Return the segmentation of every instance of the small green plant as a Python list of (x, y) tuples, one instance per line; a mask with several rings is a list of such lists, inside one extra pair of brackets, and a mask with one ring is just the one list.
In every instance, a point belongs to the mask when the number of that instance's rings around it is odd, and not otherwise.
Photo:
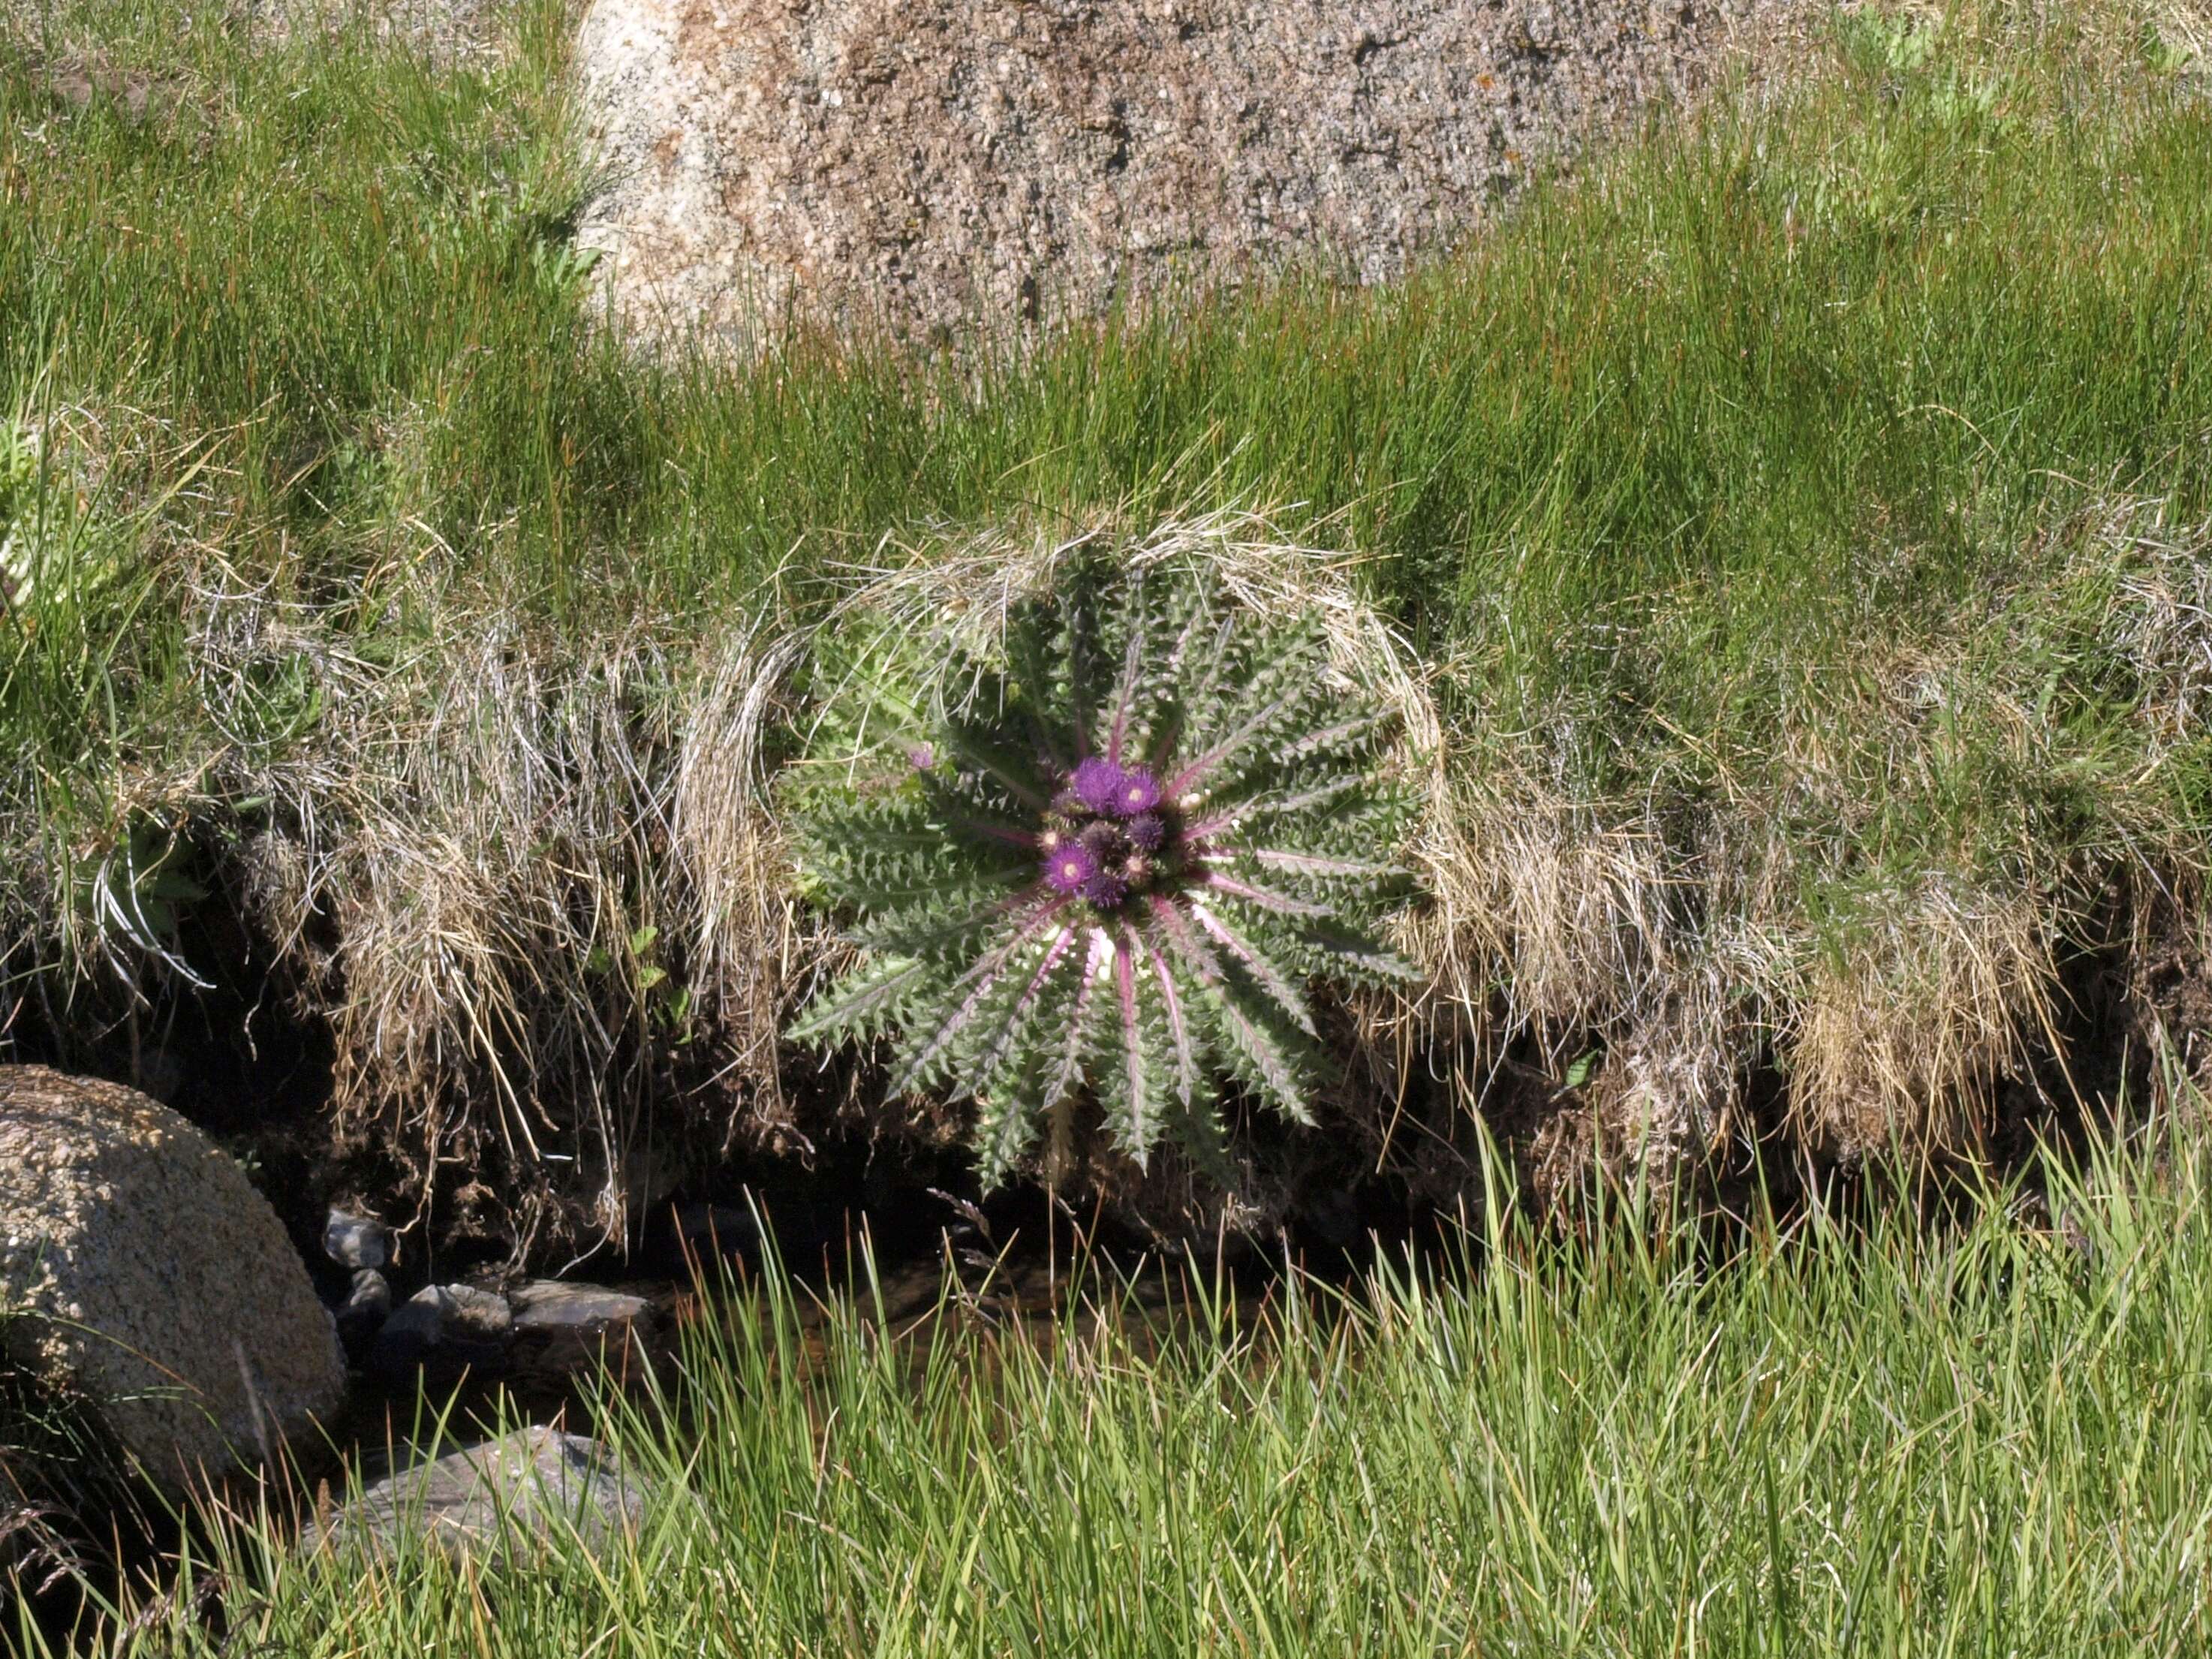
[[(0, 416), (0, 619), (14, 622), (27, 633), (40, 619), (82, 607), (111, 586), (117, 572), (112, 543), (97, 532), (116, 527), (97, 524), (68, 460), (33, 416)], [(190, 481), (168, 487), (131, 521), (135, 526), (149, 521)], [(204, 461), (189, 469), (196, 477)]]
[(40, 464), (39, 450), (30, 434), (14, 421), (0, 420), (0, 614), (18, 613), (28, 604), (33, 574), (31, 557), (33, 516)]
[[(1393, 715), (1330, 671), (1326, 640), (1315, 624), (1269, 625), (1229, 605), (1198, 575), (1121, 575), (1094, 564), (1007, 617), (1003, 656), (988, 661), (960, 648), (892, 649), (824, 720), (839, 781), (809, 791), (802, 806), (802, 863), (815, 892), (849, 915), (862, 962), (816, 999), (793, 1033), (811, 1041), (896, 1031), (892, 1091), (934, 1090), (975, 1102), (975, 1145), (987, 1182), (997, 1182), (1030, 1145), (1042, 1114), (1088, 1096), (1121, 1147), (1140, 1160), (1166, 1136), (1205, 1158), (1218, 1146), (1217, 1092), (1222, 1079), (1304, 1123), (1321, 1062), (1310, 981), (1382, 981), (1405, 971), (1371, 936), (1403, 889), (1395, 860), (1407, 802), (1382, 765)], [(853, 764), (852, 735), (887, 720), (865, 754), (895, 757), (890, 769)]]
[(98, 941), (126, 978), (131, 956), (117, 957), (117, 947), (125, 946), (137, 956), (158, 960), (190, 985), (204, 990), (208, 986), (179, 953), (179, 922), (191, 906), (207, 898), (207, 889), (189, 872), (190, 846), (171, 830), (143, 819), (106, 846), (78, 860), (75, 872), (76, 895), (88, 938)]

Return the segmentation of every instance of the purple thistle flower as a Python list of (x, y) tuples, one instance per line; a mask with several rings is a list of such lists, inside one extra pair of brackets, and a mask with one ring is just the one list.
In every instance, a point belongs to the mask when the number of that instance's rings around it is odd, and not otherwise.
[(1110, 870), (1101, 869), (1085, 885), (1082, 896), (1092, 905), (1102, 909), (1110, 909), (1121, 904), (1127, 896), (1127, 887), (1121, 876)]
[(1121, 793), (1127, 781), (1127, 774), (1112, 761), (1102, 757), (1092, 757), (1079, 763), (1071, 778), (1072, 791), (1082, 805), (1093, 812), (1104, 813), (1115, 811)]
[(1100, 865), (1093, 851), (1079, 840), (1072, 840), (1053, 852), (1044, 861), (1042, 870), (1044, 882), (1057, 892), (1071, 896), (1087, 894), (1087, 889), (1101, 876)]
[(1157, 852), (1164, 846), (1166, 837), (1166, 824), (1164, 819), (1156, 812), (1146, 811), (1133, 817), (1125, 826), (1128, 842), (1145, 852)]
[(1122, 771), (1114, 791), (1110, 810), (1116, 817), (1129, 817), (1151, 812), (1160, 802), (1160, 789), (1158, 781), (1149, 771), (1138, 768)]

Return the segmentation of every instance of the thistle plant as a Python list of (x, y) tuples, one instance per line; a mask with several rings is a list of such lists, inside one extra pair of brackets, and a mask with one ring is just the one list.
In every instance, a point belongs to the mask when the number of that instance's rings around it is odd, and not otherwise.
[(890, 638), (832, 702), (808, 773), (835, 772), (834, 782), (798, 785), (802, 866), (810, 892), (848, 916), (859, 963), (817, 997), (792, 1031), (803, 1041), (894, 1035), (893, 1095), (915, 1090), (975, 1103), (974, 1143), (986, 1184), (996, 1184), (1032, 1143), (1046, 1113), (1090, 1100), (1120, 1146), (1140, 1162), (1165, 1137), (1210, 1164), (1218, 1154), (1224, 1085), (1306, 1124), (1325, 1067), (1310, 991), (1316, 981), (1369, 984), (1406, 972), (1372, 935), (1404, 890), (1394, 855), (1405, 826), (1407, 794), (1386, 775), (1392, 714), (1331, 670), (1325, 638), (1312, 622), (1273, 626), (1224, 602), (1201, 575), (1121, 574), (1094, 565), (1011, 614), (989, 653)]

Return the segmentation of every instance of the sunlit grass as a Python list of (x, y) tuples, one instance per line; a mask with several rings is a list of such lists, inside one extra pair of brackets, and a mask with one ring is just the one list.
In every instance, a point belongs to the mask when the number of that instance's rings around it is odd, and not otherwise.
[(2212, 1527), (2212, 1218), (2201, 1153), (2186, 1134), (2109, 1154), (2052, 1184), (2056, 1229), (2033, 1226), (1996, 1194), (1957, 1226), (1929, 1228), (1881, 1203), (1865, 1227), (1817, 1219), (1782, 1236), (1762, 1229), (1717, 1259), (1616, 1217), (1571, 1244), (1495, 1212), (1453, 1267), (1390, 1266), (1346, 1293), (1291, 1282), (1245, 1310), (1200, 1267), (1164, 1263), (1185, 1315), (1172, 1336), (1080, 1311), (1045, 1332), (986, 1328), (952, 1311), (921, 1338), (886, 1340), (866, 1289), (817, 1329), (778, 1280), (722, 1294), (651, 1398), (615, 1412), (605, 1433), (661, 1495), (637, 1541), (595, 1560), (562, 1541), (532, 1571), (477, 1577), (410, 1547), (376, 1563), (298, 1558), (278, 1530), (231, 1529), (189, 1575), (222, 1588), (221, 1626), (198, 1623), (190, 1583), (151, 1617), (162, 1652), (388, 1656), (453, 1651), (513, 1655), (1387, 1654), (2183, 1655), (2203, 1649)]
[[(1655, 838), (1668, 951), (1713, 950), (1744, 1066), (1767, 1065), (1819, 975), (1869, 987), (1868, 1007), (1929, 1006), (1917, 966), (1949, 917), (2023, 915), (2021, 956), (2112, 948), (2111, 894), (2158, 890), (2192, 903), (2212, 817), (2204, 612), (2212, 490), (2212, 104), (2164, 36), (2075, 22), (1845, 26), (1807, 86), (1646, 137), (1402, 288), (1346, 294), (1296, 279), (1036, 348), (917, 366), (850, 343), (798, 339), (760, 364), (639, 362), (589, 322), (589, 278), (560, 253), (587, 180), (562, 95), (565, 8), (517, 0), (494, 57), (441, 64), (361, 30), (270, 47), (202, 8), (81, 0), (0, 36), (0, 416), (42, 433), (39, 514), (69, 533), (35, 609), (0, 617), (0, 1044), (79, 1018), (57, 993), (175, 943), (160, 927), (240, 842), (355, 793), (341, 694), (396, 732), (445, 686), (497, 620), (518, 660), (636, 669), (606, 691), (653, 761), (741, 621), (818, 616), (830, 580), (891, 536), (941, 523), (1073, 523), (1258, 503), (1292, 532), (1364, 556), (1358, 581), (1436, 671), (1455, 779), (1499, 822), (1551, 805), (1589, 847)], [(1413, 1276), (1142, 1357), (1105, 1339), (1048, 1357), (1018, 1341), (935, 1351), (920, 1379), (856, 1322), (808, 1370), (787, 1316), (696, 1334), (669, 1404), (616, 1425), (626, 1452), (701, 1505), (672, 1504), (635, 1558), (479, 1586), (425, 1561), (348, 1577), (234, 1540), (225, 1583), (240, 1650), (311, 1653), (2191, 1653), (2203, 1648), (2212, 1248), (2194, 1162), (2103, 1169), (2071, 1206), (2086, 1251), (1990, 1212), (1960, 1236), (1804, 1237), (1702, 1273), (1668, 1254), (1558, 1251), (1500, 1223), (1497, 1267), (1444, 1285)], [(1627, 992), (1567, 1007), (1568, 1054), (1634, 1034)], [(233, 660), (199, 649), (246, 611), (283, 624)], [(118, 933), (100, 892), (137, 894), (142, 937)], [(61, 63), (98, 70), (82, 104), (56, 89)], [(562, 800), (592, 804), (599, 779), (560, 775)]]
[[(70, 425), (110, 495), (142, 497), (204, 455), (198, 491), (143, 550), (166, 590), (133, 620), (138, 661), (106, 710), (56, 698), (0, 629), (0, 708), (42, 767), (62, 777), (191, 758), (220, 740), (178, 696), (185, 667), (155, 643), (206, 555), (372, 637), (423, 620), (424, 589), (486, 592), (580, 638), (640, 621), (679, 645), (760, 605), (807, 607), (810, 578), (920, 525), (1262, 504), (1370, 558), (1370, 589), (1431, 654), (1454, 659), (1458, 711), (1505, 736), (1565, 714), (1603, 723), (1566, 761), (1586, 790), (1638, 789), (1661, 767), (1723, 788), (1773, 721), (1808, 696), (1848, 726), (1869, 643), (1951, 642), (1969, 611), (2049, 574), (2077, 513), (2146, 498), (2175, 526), (2212, 518), (2212, 367), (2203, 352), (2212, 205), (2200, 183), (2212, 112), (2152, 32), (2135, 58), (2095, 57), (2075, 34), (2122, 6), (2032, 29), (1852, 25), (1810, 87), (1686, 134), (1664, 131), (1574, 186), (1545, 190), (1506, 232), (1397, 289), (1346, 293), (1294, 281), (1011, 358), (1000, 351), (926, 368), (836, 342), (797, 339), (759, 366), (641, 364), (592, 332), (563, 237), (590, 179), (562, 89), (568, 17), (557, 0), (514, 0), (495, 58), (443, 65), (361, 30), (264, 50), (241, 28), (117, 0), (50, 7), (58, 58), (156, 85), (147, 116), (103, 93), (81, 108), (57, 94), (35, 50), (0, 63), (0, 402)], [(2097, 765), (2116, 689), (2090, 683), (2075, 737)], [(1995, 857), (2001, 834), (1953, 823), (1975, 858)]]

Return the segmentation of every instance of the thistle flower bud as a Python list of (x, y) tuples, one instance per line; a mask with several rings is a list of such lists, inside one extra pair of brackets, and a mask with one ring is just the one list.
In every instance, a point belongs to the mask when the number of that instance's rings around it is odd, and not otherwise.
[(1093, 757), (1080, 763), (1071, 775), (1070, 788), (1080, 804), (1092, 812), (1103, 814), (1116, 810), (1116, 803), (1128, 777), (1116, 763), (1102, 757)]
[(1126, 855), (1127, 841), (1121, 827), (1108, 820), (1092, 820), (1083, 827), (1078, 837), (1092, 853), (1103, 865), (1113, 862)]
[(1120, 905), (1127, 896), (1127, 886), (1119, 876), (1112, 872), (1102, 870), (1093, 876), (1083, 889), (1083, 896), (1099, 909), (1111, 909)]

